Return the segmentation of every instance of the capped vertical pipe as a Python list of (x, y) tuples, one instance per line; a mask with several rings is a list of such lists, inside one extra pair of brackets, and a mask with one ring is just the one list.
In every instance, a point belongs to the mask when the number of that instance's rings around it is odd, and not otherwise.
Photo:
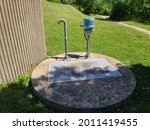
[(87, 46), (85, 58), (87, 59), (91, 57), (90, 54), (90, 41), (91, 33), (93, 32), (94, 28), (94, 23), (95, 19), (93, 18), (85, 18), (84, 21), (84, 26), (83, 24), (84, 30), (84, 35), (87, 42)]

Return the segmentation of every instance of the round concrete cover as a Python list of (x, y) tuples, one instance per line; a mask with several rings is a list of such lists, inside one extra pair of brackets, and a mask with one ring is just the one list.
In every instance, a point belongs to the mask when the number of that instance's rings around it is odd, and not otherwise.
[[(132, 72), (124, 65), (119, 61), (107, 56), (92, 53), (92, 60), (84, 60), (84, 53), (71, 53), (70, 58), (71, 56), (71, 61), (63, 61), (63, 55), (59, 55), (54, 57), (48, 58), (38, 65), (34, 70), (32, 74), (32, 84), (35, 92), (40, 98), (44, 102), (48, 105), (55, 107), (64, 111), (79, 112), (103, 112), (112, 111), (126, 101), (132, 94), (135, 88), (136, 83), (135, 78)], [(94, 63), (92, 66), (92, 61)]]

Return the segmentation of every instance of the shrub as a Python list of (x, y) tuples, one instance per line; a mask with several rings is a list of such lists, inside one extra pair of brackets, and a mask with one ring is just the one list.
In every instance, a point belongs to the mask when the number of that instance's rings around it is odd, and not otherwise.
[(150, 5), (144, 5), (140, 7), (139, 8), (137, 11), (136, 16), (137, 21), (146, 23), (150, 23)]
[(106, 15), (110, 15), (111, 13), (111, 8), (107, 5), (103, 5), (102, 7), (102, 11), (101, 9), (100, 14)]
[(86, 14), (90, 14), (93, 13), (96, 5), (96, 1), (98, 0), (76, 0), (75, 4), (80, 8), (83, 8), (84, 10), (85, 15)]
[(66, 4), (72, 4), (76, 1), (74, 0), (61, 0), (61, 3)]
[(113, 7), (111, 11), (111, 16), (109, 17), (113, 20), (119, 21), (120, 20), (127, 20), (128, 18), (128, 5), (127, 7), (126, 3), (122, 2), (117, 2), (119, 3), (116, 3)]
[(48, 1), (57, 3), (61, 3), (61, 0), (46, 0)]
[(150, 4), (145, 3), (147, 2), (139, 4), (136, 3), (134, 3), (138, 1), (134, 1), (131, 3), (127, 3), (127, 4), (124, 2), (119, 2), (115, 4), (114, 5), (112, 9), (110, 18), (113, 20), (119, 21), (120, 20), (134, 20), (140, 22), (146, 23), (150, 23)]

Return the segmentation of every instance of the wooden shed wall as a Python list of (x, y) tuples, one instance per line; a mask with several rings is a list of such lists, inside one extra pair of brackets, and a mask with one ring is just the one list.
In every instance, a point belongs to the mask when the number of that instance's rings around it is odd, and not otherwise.
[(0, 84), (3, 83), (8, 83), (14, 80), (15, 79), (19, 76), (32, 69), (35, 65), (43, 60), (46, 56), (46, 52), (44, 40), (43, 22), (42, 17), (41, 0), (0, 0)]

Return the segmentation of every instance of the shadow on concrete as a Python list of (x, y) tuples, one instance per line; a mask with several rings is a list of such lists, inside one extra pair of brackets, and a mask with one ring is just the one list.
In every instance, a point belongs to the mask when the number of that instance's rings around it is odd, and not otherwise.
[(61, 65), (55, 64), (53, 68), (52, 66), (51, 69), (49, 73), (52, 73), (49, 76), (49, 82), (53, 83), (62, 82), (69, 82), (85, 80), (99, 79), (99, 78), (116, 77), (122, 75), (109, 64), (108, 63), (105, 67), (101, 68), (102, 67), (95, 65), (99, 62), (98, 61), (96, 62), (79, 62), (70, 64), (69, 63), (67, 67), (64, 63)]
[[(84, 101), (89, 101), (91, 102), (95, 100), (95, 99), (90, 98), (93, 97), (90, 95), (93, 95), (99, 98), (98, 100), (101, 102), (104, 102), (110, 99), (111, 98), (111, 94), (107, 96), (105, 95), (99, 95), (99, 93), (97, 91), (97, 86), (94, 85), (99, 83), (99, 80), (88, 80), (73, 82), (56, 83), (52, 83), (47, 90), (49, 91), (44, 91), (46, 90), (42, 88), (41, 90), (36, 91), (36, 86), (38, 87), (39, 84), (42, 85), (41, 78), (42, 80), (42, 81), (46, 82), (48, 81), (48, 77), (39, 77), (39, 79), (33, 79), (33, 85), (35, 89), (35, 91), (34, 91), (40, 98), (40, 99), (48, 105), (57, 109), (61, 111), (61, 110), (67, 112), (115, 112), (116, 109), (121, 105), (127, 101), (131, 96), (130, 94), (129, 97), (122, 100), (117, 103), (105, 107), (97, 108), (82, 108), (75, 107), (77, 108), (69, 107), (68, 106), (72, 106), (68, 104), (73, 103), (77, 101), (78, 103), (82, 105), (86, 102)], [(118, 71), (122, 72), (123, 71), (131, 71), (126, 67), (122, 66), (122, 64), (118, 64)], [(78, 76), (78, 74), (74, 68), (69, 68), (70, 69), (72, 70), (72, 73)], [(111, 84), (111, 78), (103, 80)], [(66, 70), (65, 76), (67, 74), (67, 70), (68, 68), (57, 68), (59, 69)], [(122, 91), (131, 91), (126, 87), (124, 88), (120, 88), (125, 90)], [(66, 105), (67, 103), (68, 105), (67, 107), (60, 101), (65, 101)], [(79, 87), (82, 88), (82, 93), (79, 92)], [(100, 71), (99, 69), (95, 68), (94, 71)], [(107, 87), (108, 91), (112, 89), (111, 88)], [(127, 80), (131, 78), (126, 77)], [(47, 95), (48, 92), (51, 95)], [(60, 74), (56, 74), (55, 76), (59, 75)], [(93, 86), (91, 87), (86, 87), (88, 86)], [(74, 97), (79, 97), (79, 99), (77, 98)], [(72, 78), (70, 75), (70, 79)], [(132, 87), (131, 90), (132, 92)]]
[[(69, 109), (62, 105), (58, 106), (60, 105), (53, 103), (48, 103), (48, 100), (46, 104), (53, 106), (54, 108), (59, 110), (63, 112), (125, 112), (129, 113), (138, 112), (146, 112), (144, 113), (150, 112), (150, 76), (150, 67), (148, 66), (144, 66), (141, 64), (135, 64), (130, 67), (130, 69), (134, 74), (136, 78), (136, 87), (134, 92), (131, 98), (131, 96), (130, 95), (128, 99), (118, 104), (115, 104), (115, 106), (111, 106), (107, 109), (96, 109), (88, 110), (82, 109), (75, 111), (74, 109), (70, 108)], [(78, 87), (82, 86), (82, 83), (77, 82), (73, 82), (75, 83), (72, 83), (72, 87)], [(62, 89), (64, 85), (67, 85), (67, 83), (57, 83), (58, 87), (62, 87)], [(88, 80), (84, 82), (88, 83), (87, 84), (91, 85), (93, 84), (94, 86), (95, 83)], [(75, 91), (69, 90), (64, 93), (76, 94), (75, 93)], [(122, 69), (126, 69), (126, 67), (122, 67), (122, 65), (118, 64), (120, 70), (119, 71)], [(99, 99), (101, 100), (105, 100), (104, 97), (103, 99)], [(56, 85), (54, 84), (53, 84), (52, 87)]]
[[(83, 56), (75, 54), (68, 54), (69, 59), (70, 58), (74, 58), (78, 59), (86, 56)], [(56, 59), (54, 60), (60, 61), (64, 60), (64, 57), (54, 56), (50, 56), (52, 57), (47, 57), (49, 58)]]

